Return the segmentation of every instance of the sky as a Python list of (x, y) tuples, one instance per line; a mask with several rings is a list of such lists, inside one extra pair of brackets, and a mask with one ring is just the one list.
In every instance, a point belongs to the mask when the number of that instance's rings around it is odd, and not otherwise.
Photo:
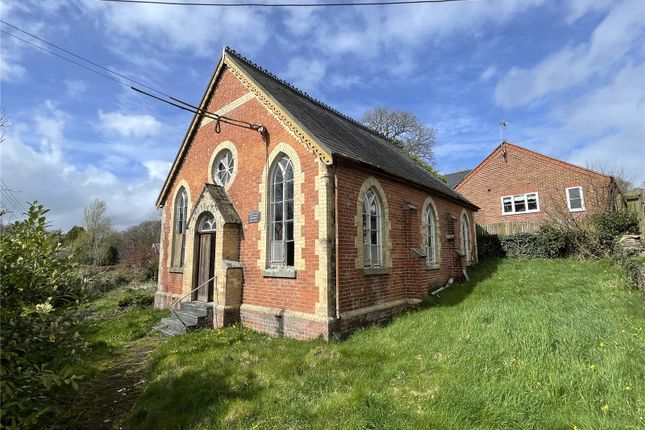
[[(623, 176), (638, 186), (645, 184), (645, 0), (474, 0), (459, 2), (380, 7), (261, 9), (147, 5), (103, 2), (96, 0), (1, 0), (2, 20), (149, 86), (197, 105), (226, 45), (343, 113), (359, 119), (366, 110), (381, 106), (411, 112), (424, 123), (437, 130), (436, 166), (443, 174), (474, 167), (500, 143), (500, 120), (508, 123), (503, 139), (566, 161)], [(2, 218), (7, 222), (20, 216), (6, 196), (9, 192), (23, 207), (35, 199), (48, 208), (52, 227), (65, 230), (82, 223), (83, 208), (94, 198), (105, 200), (115, 227), (121, 229), (158, 216), (154, 203), (191, 119), (192, 115), (141, 95), (124, 86), (0, 33), (0, 102), (9, 122), (0, 150), (0, 176), (3, 182), (0, 205), (13, 211)], [(50, 47), (2, 23), (0, 28), (38, 45)]]

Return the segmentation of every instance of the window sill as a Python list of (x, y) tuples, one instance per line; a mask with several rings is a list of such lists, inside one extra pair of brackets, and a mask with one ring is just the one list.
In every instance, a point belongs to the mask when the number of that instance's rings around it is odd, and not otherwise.
[(569, 209), (570, 212), (582, 212), (586, 211), (586, 208), (583, 208), (579, 209)]
[(297, 272), (294, 268), (290, 267), (271, 267), (273, 268), (263, 269), (262, 272), (263, 277), (278, 278), (284, 278), (295, 279), (297, 276)]
[(531, 210), (519, 212), (508, 212), (506, 213), (502, 212), (502, 216), (525, 215), (524, 214), (540, 213), (538, 212), (540, 212), (539, 208), (538, 210)]
[(183, 273), (183, 267), (171, 267), (167, 270), (171, 273)]
[(427, 263), (426, 261), (426, 268), (429, 270), (436, 270), (440, 269), (440, 264), (436, 263)]
[(364, 267), (363, 269), (363, 273), (365, 276), (380, 275), (385, 275), (390, 273), (391, 271), (391, 267)]

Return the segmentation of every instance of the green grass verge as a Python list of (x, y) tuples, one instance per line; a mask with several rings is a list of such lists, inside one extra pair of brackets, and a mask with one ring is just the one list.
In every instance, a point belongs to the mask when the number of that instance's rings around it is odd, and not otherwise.
[(388, 326), (360, 330), (344, 342), (302, 341), (272, 338), (238, 327), (215, 331), (206, 330), (172, 338), (155, 351), (148, 385), (131, 412), (130, 427), (146, 429), (208, 429), (213, 428), (264, 429), (283, 428), (354, 429), (575, 429), (645, 429), (645, 320), (643, 299), (627, 287), (622, 273), (608, 261), (580, 262), (572, 260), (505, 260), (482, 263), (472, 272), (472, 280), (428, 300), (428, 308), (398, 317)]
[[(48, 416), (47, 429), (62, 429), (110, 428), (114, 425), (118, 428), (127, 415), (136, 397), (140, 394), (147, 369), (149, 352), (165, 340), (160, 334), (153, 332), (152, 328), (168, 311), (153, 309), (152, 305), (143, 307), (139, 306), (120, 307), (119, 302), (124, 298), (133, 296), (129, 287), (119, 287), (84, 305), (80, 308), (81, 322), (75, 328), (87, 342), (88, 346), (82, 353), (80, 361), (70, 365), (69, 372), (81, 378), (78, 390), (61, 392), (56, 401), (55, 412)], [(139, 296), (146, 294), (139, 290)]]

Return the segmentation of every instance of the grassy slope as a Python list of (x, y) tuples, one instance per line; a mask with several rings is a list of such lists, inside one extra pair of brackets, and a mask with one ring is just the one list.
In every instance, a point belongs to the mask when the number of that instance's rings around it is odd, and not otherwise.
[(89, 349), (84, 352), (82, 361), (71, 366), (72, 373), (83, 377), (78, 392), (66, 393), (59, 397), (59, 413), (50, 418), (47, 427), (53, 429), (100, 428), (111, 428), (113, 424), (122, 422), (134, 400), (141, 390), (140, 382), (145, 376), (149, 351), (163, 342), (164, 338), (157, 333), (151, 331), (153, 325), (157, 324), (162, 317), (167, 315), (167, 311), (148, 308), (132, 307), (120, 308), (118, 304), (120, 299), (127, 295), (128, 288), (122, 287), (111, 291), (84, 306), (81, 311), (85, 317), (83, 322), (75, 327), (88, 343)]
[(573, 260), (509, 260), (482, 264), (474, 270), (472, 282), (459, 285), (432, 302), (433, 306), (400, 317), (386, 327), (375, 327), (360, 331), (344, 342), (298, 341), (271, 338), (240, 328), (198, 332), (171, 339), (155, 351), (149, 384), (133, 410), (130, 423), (133, 428), (161, 429), (180, 428), (295, 428), (366, 429), (371, 428), (498, 429), (628, 429), (645, 428), (645, 321), (642, 299), (626, 287), (621, 273), (606, 261), (581, 263)]

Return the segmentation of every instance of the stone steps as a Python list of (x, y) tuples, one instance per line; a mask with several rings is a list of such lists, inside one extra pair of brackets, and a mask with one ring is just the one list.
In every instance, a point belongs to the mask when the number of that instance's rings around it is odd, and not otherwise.
[(170, 317), (162, 318), (160, 322), (154, 329), (168, 336), (173, 336), (183, 334), (190, 331), (213, 326), (213, 313), (214, 311), (212, 303), (198, 302), (182, 302), (179, 309), (172, 313)]

